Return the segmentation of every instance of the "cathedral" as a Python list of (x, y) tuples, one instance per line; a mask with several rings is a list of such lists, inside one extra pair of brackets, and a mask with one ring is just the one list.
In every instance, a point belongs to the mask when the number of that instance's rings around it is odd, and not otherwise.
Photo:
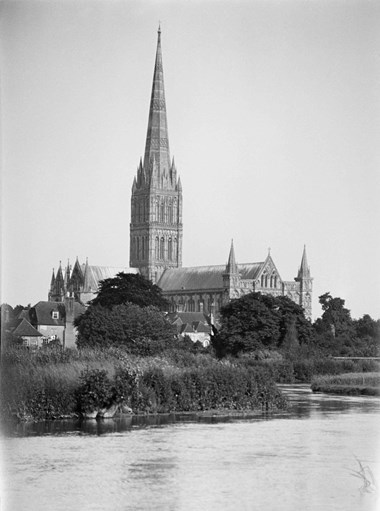
[(269, 251), (261, 262), (237, 264), (233, 241), (230, 245), (227, 264), (193, 267), (182, 267), (182, 241), (183, 235), (182, 212), (182, 186), (174, 160), (170, 158), (161, 45), (161, 31), (159, 27), (144, 157), (140, 160), (132, 186), (131, 207), (129, 268), (118, 268), (82, 265), (77, 261), (72, 269), (69, 264), (64, 272), (60, 266), (56, 276), (53, 271), (48, 300), (62, 302), (67, 295), (84, 304), (94, 297), (100, 280), (114, 276), (120, 271), (139, 273), (159, 286), (170, 303), (170, 312), (202, 312), (206, 314), (217, 314), (223, 305), (232, 299), (254, 291), (277, 296), (285, 295), (304, 308), (306, 317), (311, 319), (312, 279), (304, 246), (300, 265), (296, 277), (291, 282), (282, 279)]

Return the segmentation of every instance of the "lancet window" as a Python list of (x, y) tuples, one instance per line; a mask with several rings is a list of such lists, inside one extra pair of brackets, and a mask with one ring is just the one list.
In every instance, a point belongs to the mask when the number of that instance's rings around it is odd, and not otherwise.
[(155, 259), (158, 260), (159, 258), (159, 239), (158, 235), (155, 239)]
[(168, 257), (169, 261), (172, 261), (173, 259), (173, 244), (171, 236), (168, 240)]

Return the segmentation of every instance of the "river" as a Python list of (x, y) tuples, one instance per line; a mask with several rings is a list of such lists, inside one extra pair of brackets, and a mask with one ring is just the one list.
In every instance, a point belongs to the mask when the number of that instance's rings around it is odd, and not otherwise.
[(375, 397), (345, 397), (310, 393), (308, 386), (281, 386), (290, 398), (291, 406), (287, 412), (244, 419), (179, 417), (133, 418), (86, 422), (81, 424), (69, 421), (46, 424), (21, 425), (9, 435), (3, 434), (1, 438), (2, 457), (1, 478), (2, 511), (66, 511), (71, 509), (112, 511), (143, 510), (192, 510), (213, 511), (220, 510), (351, 511), (380, 509), (380, 496), (373, 484), (364, 491), (364, 480), (352, 474), (360, 469), (359, 463), (371, 469), (378, 485), (380, 481), (380, 399)]

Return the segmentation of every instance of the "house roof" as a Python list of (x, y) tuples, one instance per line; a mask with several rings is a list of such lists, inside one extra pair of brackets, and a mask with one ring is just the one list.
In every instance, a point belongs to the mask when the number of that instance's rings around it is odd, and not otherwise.
[[(34, 306), (30, 312), (31, 322), (37, 325), (47, 325), (64, 326), (65, 312), (65, 307), (63, 302), (44, 301), (40, 301)], [(53, 311), (59, 312), (59, 319), (53, 319), (52, 314)]]
[(201, 312), (177, 312), (168, 314), (168, 318), (172, 325), (176, 325), (178, 332), (182, 334), (185, 333), (206, 333), (210, 334), (211, 328), (207, 315)]
[[(166, 269), (159, 280), (158, 284), (164, 292), (207, 290), (223, 290), (223, 275), (226, 271), (226, 265), (215, 265), (213, 266), (189, 267), (170, 269)], [(264, 262), (251, 263), (238, 264), (238, 270), (242, 279), (248, 279), (255, 280), (264, 266)]]
[(29, 323), (29, 321), (24, 318), (21, 319), (17, 319), (12, 326), (13, 327), (12, 332), (15, 335), (22, 337), (38, 337), (43, 335)]
[(183, 323), (201, 322), (205, 324), (209, 324), (208, 316), (202, 312), (175, 312), (173, 313), (169, 313), (168, 316), (169, 321), (173, 324), (176, 323), (185, 324)]

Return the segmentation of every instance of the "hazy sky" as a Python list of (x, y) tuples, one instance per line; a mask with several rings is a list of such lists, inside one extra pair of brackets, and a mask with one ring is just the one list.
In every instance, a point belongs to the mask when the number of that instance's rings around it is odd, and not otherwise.
[(158, 26), (161, 19), (163, 60), (170, 144), (183, 185), (184, 203), (183, 266), (226, 264), (232, 237), (238, 263), (264, 261), (269, 247), (282, 279), (291, 280), (296, 276), (305, 243), (314, 283), (314, 317), (321, 315), (317, 297), (327, 291), (344, 299), (354, 318), (367, 313), (380, 318), (380, 246), (379, 235), (380, 207), (380, 2), (370, 1), (161, 1), (1, 1), (1, 72), (2, 194), (2, 300), (14, 305), (46, 300), (53, 267), (89, 257), (89, 264), (116, 266), (129, 265), (130, 194), (134, 175), (144, 150)]

